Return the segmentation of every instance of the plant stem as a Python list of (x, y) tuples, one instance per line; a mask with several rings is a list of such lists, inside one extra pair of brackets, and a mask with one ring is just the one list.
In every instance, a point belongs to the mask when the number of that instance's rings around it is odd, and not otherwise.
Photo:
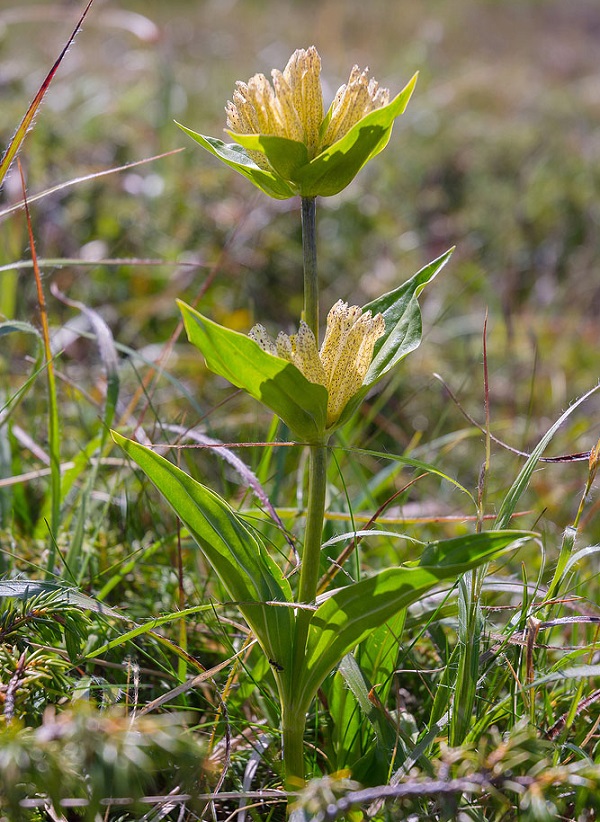
[[(327, 463), (327, 447), (322, 441), (310, 445), (308, 497), (306, 521), (298, 596), (298, 604), (314, 605), (319, 578), (321, 545), (325, 507)], [(302, 231), (304, 274), (304, 320), (312, 331), (318, 344), (319, 318), (319, 286), (317, 272), (316, 233), (316, 199), (303, 197), (301, 203)], [(305, 710), (295, 705), (295, 694), (292, 690), (282, 696), (282, 716), (283, 752), (287, 790), (294, 790), (303, 786), (305, 777), (303, 740), (306, 720)], [(306, 644), (313, 610), (299, 608), (297, 614), (294, 641), (292, 682), (298, 682), (305, 664)]]
[(290, 791), (296, 791), (302, 789), (305, 783), (304, 768), (304, 733), (306, 720), (305, 715), (298, 712), (292, 704), (286, 705), (284, 701), (282, 715), (282, 730), (285, 773), (285, 790)]
[[(309, 461), (309, 481), (307, 514), (298, 599), (299, 603), (313, 604), (316, 596), (319, 574), (321, 544), (325, 507), (327, 460), (328, 455), (326, 446), (322, 445), (311, 446)], [(301, 610), (298, 616), (299, 624), (303, 614), (310, 621), (311, 612), (307, 610)]]
[[(298, 597), (298, 603), (312, 605), (315, 600), (320, 570), (320, 555), (325, 506), (327, 462), (327, 449), (325, 445), (313, 445), (310, 451), (308, 500), (306, 524)], [(298, 710), (294, 702), (294, 694), (290, 693), (283, 701), (283, 718), (282, 722), (284, 762), (288, 789), (296, 789), (304, 783), (303, 741), (306, 718), (304, 709)], [(295, 629), (292, 683), (299, 681), (305, 664), (306, 643), (313, 611), (309, 609), (298, 609)]]
[(304, 320), (312, 331), (318, 346), (319, 337), (319, 288), (317, 270), (316, 237), (316, 198), (303, 197), (301, 201), (302, 232), (304, 277)]

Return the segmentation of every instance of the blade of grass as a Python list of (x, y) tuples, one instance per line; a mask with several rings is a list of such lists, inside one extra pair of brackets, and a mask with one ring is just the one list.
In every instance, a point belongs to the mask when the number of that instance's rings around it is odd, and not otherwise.
[(536, 466), (546, 447), (556, 432), (567, 418), (572, 414), (574, 410), (591, 396), (600, 388), (600, 384), (598, 384), (573, 403), (559, 418), (542, 438), (529, 457), (503, 500), (493, 529), (501, 530), (508, 527), (518, 501), (528, 485)]
[(61, 63), (82, 25), (94, 0), (89, 0), (77, 24), (62, 51), (45, 78), (21, 121), (0, 162), (0, 186), (25, 139), (35, 116), (52, 81)]
[[(51, 293), (63, 303), (82, 312), (89, 321), (96, 336), (99, 353), (106, 372), (106, 393), (103, 413), (101, 422), (102, 426), (97, 447), (98, 457), (102, 456), (106, 449), (108, 434), (116, 412), (120, 384), (118, 371), (119, 363), (112, 332), (101, 316), (81, 302), (69, 299), (56, 287), (51, 286)], [(89, 554), (83, 556), (82, 551), (88, 505), (96, 482), (100, 460), (96, 460), (92, 464), (85, 490), (82, 495), (78, 509), (76, 525), (65, 562), (69, 568), (77, 568), (77, 581), (81, 582), (86, 571), (89, 560)]]
[[(77, 177), (67, 181), (58, 184), (33, 195), (28, 198), (29, 205), (30, 204), (46, 197), (62, 191), (72, 186), (85, 182), (123, 171), (127, 171), (135, 167), (155, 161), (181, 152), (186, 149), (179, 148), (170, 151), (132, 162), (119, 166), (106, 169)], [(20, 201), (4, 209), (0, 210), (0, 219), (22, 209), (24, 206), (24, 201)], [(96, 264), (96, 261), (74, 260), (81, 264)], [(7, 269), (6, 265), (0, 269), (0, 271)], [(70, 264), (70, 261), (66, 261), (62, 264)], [(187, 265), (195, 265), (192, 263), (187, 263)], [(148, 262), (144, 260), (144, 265)], [(58, 260), (57, 264), (61, 264)], [(155, 261), (157, 263), (163, 261)]]
[(52, 578), (56, 557), (56, 545), (55, 540), (58, 533), (60, 518), (61, 489), (60, 448), (60, 426), (57, 397), (55, 372), (51, 344), (47, 311), (40, 270), (38, 265), (30, 213), (27, 201), (25, 180), (22, 168), (19, 161), (19, 169), (23, 194), (29, 242), (32, 257), (37, 293), (46, 365), (48, 396), (48, 445), (51, 472), (50, 479), (51, 513), (49, 525), (50, 535), (46, 578)]

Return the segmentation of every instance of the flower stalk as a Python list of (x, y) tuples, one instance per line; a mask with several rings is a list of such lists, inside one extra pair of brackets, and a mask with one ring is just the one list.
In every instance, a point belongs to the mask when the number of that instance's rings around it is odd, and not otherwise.
[[(307, 510), (298, 595), (298, 603), (312, 605), (315, 601), (319, 576), (321, 544), (324, 521), (328, 455), (326, 445), (311, 446), (309, 456)], [(304, 278), (304, 320), (312, 332), (318, 348), (319, 320), (319, 286), (317, 268), (316, 223), (316, 197), (302, 197), (301, 202), (301, 216)], [(305, 782), (304, 751), (303, 745), (306, 720), (304, 712), (296, 710), (294, 706), (283, 703), (282, 710), (283, 755), (287, 789), (303, 787)], [(297, 614), (295, 629), (293, 663), (294, 676), (304, 669), (306, 646), (312, 611), (300, 608)]]
[[(310, 606), (315, 602), (319, 574), (321, 546), (325, 507), (328, 457), (327, 447), (323, 445), (311, 446), (309, 462), (309, 478), (307, 511), (298, 596), (297, 603)], [(295, 704), (294, 693), (289, 693), (287, 699), (282, 699), (282, 720), (283, 752), (286, 786), (287, 790), (296, 790), (305, 784), (304, 747), (303, 742), (305, 733), (306, 717), (304, 710)], [(306, 660), (306, 645), (313, 612), (311, 608), (299, 608), (296, 617), (294, 641), (292, 682), (300, 681)]]
[(313, 333), (318, 347), (319, 315), (319, 292), (317, 266), (316, 237), (316, 197), (302, 197), (301, 202), (302, 235), (303, 255), (304, 285), (304, 320)]

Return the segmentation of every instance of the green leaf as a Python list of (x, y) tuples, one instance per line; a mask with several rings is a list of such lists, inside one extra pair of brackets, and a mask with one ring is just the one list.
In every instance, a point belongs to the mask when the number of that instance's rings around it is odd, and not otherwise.
[(448, 261), (454, 249), (452, 248), (427, 265), (399, 287), (363, 306), (363, 312), (370, 310), (373, 316), (380, 312), (385, 320), (385, 334), (376, 342), (373, 359), (360, 391), (349, 401), (335, 425), (336, 428), (345, 423), (360, 404), (370, 389), (392, 368), (420, 345), (422, 333), (421, 313), (418, 301), (418, 297), (427, 284), (431, 282)]
[(519, 531), (490, 531), (447, 541), (450, 548), (446, 551), (445, 541), (434, 543), (425, 558), (438, 559), (439, 564), (430, 566), (388, 568), (371, 577), (337, 590), (314, 612), (310, 626), (303, 671), (295, 672), (297, 677), (296, 700), (298, 710), (307, 710), (314, 695), (325, 678), (341, 659), (374, 630), (400, 611), (419, 599), (443, 580), (454, 580), (464, 572), (489, 561), (516, 541), (530, 535)]
[[(373, 683), (352, 654), (346, 654), (340, 662), (337, 673), (331, 680), (333, 687), (327, 691), (327, 699), (334, 726), (332, 734), (335, 747), (333, 753), (335, 770), (350, 768), (354, 779), (359, 780), (363, 786), (381, 784), (387, 780), (390, 768), (390, 762), (403, 746), (398, 737), (399, 728), (377, 699), (372, 698)], [(381, 696), (377, 687), (377, 697)]]
[[(207, 150), (244, 176), (268, 195), (280, 199), (285, 199), (299, 194), (304, 197), (331, 196), (343, 190), (354, 178), (363, 166), (386, 146), (389, 140), (395, 118), (403, 113), (413, 92), (417, 78), (416, 73), (404, 89), (387, 105), (369, 113), (357, 123), (341, 138), (309, 162), (307, 147), (304, 143), (275, 135), (229, 133), (237, 144), (226, 144), (214, 138), (201, 135), (177, 123), (181, 129)], [(263, 153), (273, 171), (261, 169), (247, 152), (256, 151)], [(323, 134), (331, 117), (331, 107), (320, 127)]]
[(453, 247), (419, 271), (413, 277), (396, 289), (376, 299), (363, 307), (363, 311), (370, 310), (372, 314), (383, 313), (386, 325), (385, 334), (376, 343), (374, 356), (365, 380), (365, 386), (371, 386), (409, 353), (420, 345), (422, 331), (420, 310), (417, 299), (427, 284), (431, 282), (448, 261), (453, 252)]
[(252, 134), (239, 134), (229, 131), (227, 133), (240, 145), (248, 150), (259, 151), (265, 155), (269, 163), (277, 174), (287, 181), (294, 182), (300, 174), (302, 169), (309, 164), (307, 147), (304, 143), (287, 138), (272, 135)]
[[(395, 118), (404, 112), (415, 87), (418, 75), (416, 73), (404, 89), (387, 105), (368, 114), (352, 127), (345, 136), (324, 150), (305, 167), (299, 170), (293, 181), (298, 183), (301, 195), (306, 197), (334, 195), (344, 189), (354, 178), (363, 166), (386, 146), (389, 140)], [(331, 108), (325, 119), (322, 129), (324, 130), (330, 118)]]
[(281, 571), (255, 536), (224, 500), (211, 490), (194, 480), (167, 460), (145, 447), (112, 432), (113, 438), (154, 483), (186, 527), (219, 577), (227, 593), (236, 603), (270, 659), (274, 659), (285, 670), (290, 668), (293, 615), (291, 608), (271, 603), (289, 603), (292, 599), (291, 588)]
[(281, 178), (269, 171), (260, 168), (241, 146), (234, 144), (226, 144), (222, 141), (208, 136), (204, 136), (176, 122), (176, 125), (208, 151), (236, 171), (248, 179), (266, 194), (276, 199), (289, 199), (298, 193), (293, 189)]
[(179, 302), (189, 340), (203, 353), (209, 369), (227, 379), (234, 385), (245, 390), (276, 413), (300, 439), (310, 443), (322, 442), (326, 424), (327, 402), (327, 391), (325, 387), (311, 382), (292, 364), (263, 350), (256, 342), (246, 335), (227, 329), (208, 319), (184, 303)]

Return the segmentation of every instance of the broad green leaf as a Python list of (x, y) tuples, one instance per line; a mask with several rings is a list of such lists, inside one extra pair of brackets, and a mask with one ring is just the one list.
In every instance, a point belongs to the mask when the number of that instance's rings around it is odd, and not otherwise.
[(386, 373), (420, 345), (422, 332), (421, 313), (418, 302), (418, 297), (427, 284), (432, 281), (449, 259), (454, 249), (450, 249), (418, 272), (410, 279), (394, 290), (363, 306), (363, 312), (369, 310), (374, 315), (381, 313), (384, 317), (386, 326), (384, 335), (376, 342), (373, 358), (361, 389), (348, 403), (335, 425), (336, 428), (346, 422), (360, 404), (372, 386), (380, 380)]
[(266, 194), (276, 199), (289, 199), (298, 193), (293, 189), (281, 178), (269, 171), (260, 168), (241, 146), (234, 144), (227, 144), (220, 140), (208, 136), (204, 136), (176, 122), (176, 125), (208, 151), (248, 179)]
[(371, 386), (411, 351), (419, 346), (422, 332), (420, 311), (417, 300), (426, 285), (431, 282), (448, 261), (454, 249), (452, 248), (417, 272), (413, 277), (396, 289), (374, 300), (363, 307), (363, 311), (371, 310), (372, 314), (383, 313), (386, 325), (385, 333), (376, 343), (374, 356), (365, 380), (365, 386)]
[(217, 574), (229, 595), (236, 603), (267, 654), (285, 670), (289, 670), (293, 616), (291, 608), (268, 603), (286, 603), (292, 600), (291, 588), (282, 573), (255, 536), (224, 500), (211, 490), (194, 480), (167, 460), (149, 449), (112, 432), (113, 438), (154, 483), (186, 527)]
[(469, 552), (467, 562), (479, 551), (498, 550), (494, 545), (503, 547), (520, 539), (528, 539), (535, 536), (533, 532), (502, 530), (457, 537), (433, 542), (427, 544), (418, 562), (413, 564), (422, 567), (445, 569), (459, 577), (465, 570), (465, 552)]
[[(331, 196), (340, 192), (351, 182), (365, 164), (385, 147), (389, 140), (395, 118), (404, 112), (415, 87), (418, 75), (416, 73), (406, 86), (388, 105), (371, 112), (354, 125), (345, 136), (328, 147), (297, 173), (296, 180), (302, 197)], [(330, 116), (329, 111), (324, 123), (325, 128)]]
[(360, 646), (357, 651), (357, 658), (361, 668), (372, 683), (377, 683), (377, 694), (380, 700), (385, 703), (393, 681), (393, 673), (396, 667), (399, 652), (400, 638), (406, 622), (406, 611), (403, 610), (394, 616), (370, 635)]
[(276, 413), (296, 435), (306, 442), (322, 442), (326, 424), (327, 402), (327, 391), (324, 386), (309, 382), (294, 365), (263, 350), (256, 342), (246, 335), (225, 328), (208, 319), (184, 303), (179, 302), (189, 340), (201, 351), (210, 370), (226, 378), (234, 385), (245, 390)]
[(229, 131), (227, 133), (240, 145), (248, 150), (258, 151), (266, 155), (267, 160), (277, 174), (285, 180), (292, 184), (291, 187), (296, 193), (300, 193), (296, 186), (296, 181), (301, 173), (301, 169), (307, 166), (309, 162), (307, 148), (304, 143), (284, 137), (258, 134), (239, 134)]
[[(429, 566), (391, 568), (334, 592), (314, 613), (311, 621), (303, 671), (295, 673), (299, 680), (296, 694), (298, 710), (307, 710), (311, 700), (324, 679), (340, 660), (373, 631), (393, 616), (423, 596), (442, 581), (455, 579), (466, 571), (489, 561), (512, 544), (530, 535), (519, 531), (491, 531), (467, 536), (459, 540), (450, 540), (450, 549), (446, 558), (444, 550), (444, 541), (432, 545), (429, 556), (439, 557), (439, 565)], [(462, 551), (457, 545), (462, 542)]]

